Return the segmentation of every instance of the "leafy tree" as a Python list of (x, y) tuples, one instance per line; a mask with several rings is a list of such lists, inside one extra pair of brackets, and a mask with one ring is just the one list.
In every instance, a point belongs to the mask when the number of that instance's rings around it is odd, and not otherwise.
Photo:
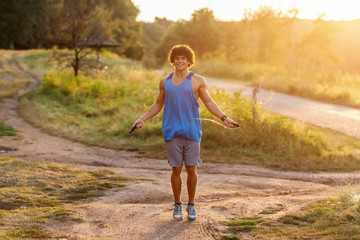
[(172, 25), (165, 34), (161, 40), (156, 50), (156, 55), (162, 62), (165, 60), (170, 49), (173, 45), (182, 43), (183, 44), (187, 44), (191, 46), (200, 58), (207, 54), (214, 52), (219, 49), (220, 43), (220, 36), (217, 27), (215, 18), (213, 12), (207, 8), (203, 8), (196, 11), (192, 14), (192, 19), (189, 21), (179, 21)]
[(142, 25), (143, 32), (142, 39), (142, 43), (144, 44), (145, 48), (145, 53), (142, 59), (142, 63), (147, 67), (154, 68), (152, 67), (157, 67), (159, 62), (161, 66), (162, 61), (165, 57), (161, 58), (161, 60), (157, 60), (156, 53), (156, 48), (164, 34), (166, 33), (168, 29), (174, 22), (166, 19), (167, 18), (160, 18), (156, 17), (154, 22), (143, 22)]
[(158, 65), (162, 65), (164, 63), (168, 56), (168, 54), (172, 46), (183, 43), (182, 32), (183, 27), (185, 23), (183, 21), (179, 21), (171, 25), (167, 31), (161, 39), (156, 49), (155, 54)]
[(214, 16), (213, 11), (205, 8), (195, 11), (192, 15), (192, 19), (185, 24), (183, 31), (183, 41), (191, 46), (200, 58), (206, 54), (216, 51), (219, 47), (220, 41), (219, 29), (217, 28), (216, 21)]
[(249, 12), (246, 13), (244, 21), (248, 23), (254, 29), (257, 36), (257, 61), (261, 63), (270, 64), (283, 64), (286, 58), (289, 49), (291, 36), (294, 22), (298, 13), (296, 9), (291, 10), (286, 13), (279, 11), (275, 10), (268, 6), (263, 6), (253, 13)]
[(323, 66), (328, 66), (338, 62), (338, 59), (331, 49), (331, 45), (333, 42), (338, 31), (335, 25), (331, 22), (323, 20), (323, 15), (314, 21), (312, 29), (302, 37), (300, 41), (297, 45), (297, 50), (296, 52), (299, 59), (302, 63), (308, 66), (314, 66), (318, 67)]
[(139, 12), (131, 0), (97, 0), (105, 5), (106, 9), (109, 9), (113, 13), (111, 17), (112, 22), (111, 24), (116, 26), (112, 29), (113, 33), (113, 39), (121, 46), (115, 50), (118, 54), (123, 54), (127, 57), (139, 60), (143, 56), (144, 52), (144, 47), (141, 42), (142, 34), (142, 27), (141, 23), (136, 21), (136, 18)]
[(165, 18), (160, 18), (156, 17), (154, 22), (143, 22), (142, 25), (142, 29), (143, 33), (142, 37), (142, 41), (146, 47), (146, 51), (151, 53), (149, 54), (154, 54), (156, 46), (159, 42), (162, 37), (166, 32), (170, 26), (170, 25), (174, 23), (173, 21), (168, 20)]
[[(54, 5), (54, 10), (51, 15), (47, 15), (49, 35), (49, 40), (52, 45), (57, 45), (61, 47), (68, 47), (74, 50), (74, 55), (70, 59), (70, 64), (74, 71), (74, 75), (77, 76), (82, 62), (86, 55), (90, 52), (86, 50), (90, 41), (99, 36), (106, 38), (111, 38), (113, 25), (111, 20), (112, 12), (105, 8), (95, 0), (80, 0), (76, 1), (68, 0), (62, 0), (64, 1)], [(70, 56), (64, 56), (68, 58)]]
[(252, 32), (250, 26), (246, 22), (240, 21), (232, 21), (230, 22), (218, 22), (218, 27), (221, 38), (220, 39), (220, 48), (219, 57), (223, 57), (226, 61), (231, 62), (241, 62), (239, 63), (248, 62), (254, 62), (254, 55), (255, 49), (253, 45), (252, 36)]
[(167, 18), (162, 18), (156, 17), (154, 22), (144, 22), (142, 23), (143, 33), (143, 40), (146, 36), (147, 40), (147, 41), (151, 41), (151, 43), (158, 43), (163, 35), (167, 30), (172, 23), (173, 25), (173, 21), (169, 20), (165, 19)]
[[(0, 30), (2, 34), (0, 36), (0, 47), (5, 48), (27, 48), (42, 47), (49, 48), (55, 45), (62, 47), (77, 48), (79, 41), (88, 39), (92, 35), (101, 33), (105, 38), (110, 37), (121, 46), (115, 50), (116, 52), (131, 58), (140, 59), (144, 52), (144, 47), (141, 42), (142, 29), (140, 23), (135, 20), (139, 11), (130, 0), (29, 0), (5, 0), (0, 2)], [(79, 55), (78, 48), (75, 53)], [(72, 64), (77, 65), (77, 60)]]
[(38, 13), (42, 12), (47, 6), (47, 0), (5, 0), (0, 2), (0, 48), (17, 48), (15, 49), (33, 47), (41, 44), (41, 38), (35, 38), (32, 33), (36, 32), (39, 36), (44, 35), (44, 20), (41, 14)]

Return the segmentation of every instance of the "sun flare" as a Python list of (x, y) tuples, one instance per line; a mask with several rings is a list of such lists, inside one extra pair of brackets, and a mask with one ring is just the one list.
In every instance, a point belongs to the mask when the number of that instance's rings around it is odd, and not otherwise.
[(284, 11), (295, 8), (299, 10), (298, 18), (306, 19), (315, 19), (321, 15), (324, 15), (324, 19), (329, 20), (350, 20), (360, 18), (360, 14), (357, 7), (357, 0), (335, 0), (331, 1), (323, 0), (256, 0), (249, 1), (225, 0), (220, 1), (218, 0), (184, 0), (180, 2), (177, 2), (165, 0), (154, 0), (150, 1), (146, 0), (133, 0), (134, 4), (139, 8), (140, 12), (137, 20), (146, 21), (153, 21), (155, 17), (165, 17), (170, 20), (190, 19), (193, 11), (202, 8), (208, 8), (214, 11), (216, 18), (220, 20), (241, 20), (246, 9), (256, 10), (263, 5), (271, 6), (276, 9), (280, 9)]

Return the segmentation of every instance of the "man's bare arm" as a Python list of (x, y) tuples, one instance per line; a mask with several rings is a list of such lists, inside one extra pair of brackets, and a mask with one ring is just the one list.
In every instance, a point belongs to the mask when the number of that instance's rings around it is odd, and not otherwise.
[(163, 107), (165, 100), (165, 96), (164, 85), (166, 78), (166, 77), (162, 79), (161, 80), (159, 86), (159, 93), (157, 98), (154, 104), (152, 104), (152, 105), (147, 112), (134, 122), (133, 126), (131, 127), (135, 127), (136, 125), (136, 129), (144, 127), (143, 126), (145, 121), (146, 121), (157, 115), (161, 110)]
[[(206, 80), (202, 77), (197, 75), (198, 81), (200, 81), (199, 94), (200, 97), (206, 107), (212, 114), (220, 119), (225, 115), (211, 97), (207, 89), (207, 85)], [(224, 120), (223, 118), (224, 124), (228, 127), (234, 127), (239, 126), (239, 124), (231, 119), (227, 117)]]

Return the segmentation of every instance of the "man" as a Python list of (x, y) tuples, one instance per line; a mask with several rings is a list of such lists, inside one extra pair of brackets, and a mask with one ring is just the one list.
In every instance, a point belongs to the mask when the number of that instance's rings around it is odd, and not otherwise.
[(201, 161), (199, 157), (200, 153), (200, 144), (202, 133), (199, 112), (199, 106), (198, 99), (200, 98), (211, 113), (223, 121), (226, 126), (232, 128), (239, 126), (236, 122), (227, 117), (213, 100), (209, 94), (206, 81), (203, 77), (190, 71), (189, 68), (195, 64), (195, 55), (192, 49), (186, 45), (175, 45), (171, 50), (169, 54), (169, 61), (176, 71), (161, 79), (159, 87), (159, 94), (155, 102), (146, 113), (134, 122), (133, 127), (137, 129), (143, 127), (145, 121), (153, 117), (159, 113), (164, 105), (163, 120), (163, 127), (164, 141), (166, 142), (168, 161), (172, 168), (171, 183), (175, 202), (173, 216), (177, 220), (182, 220), (182, 207), (181, 203), (182, 181), (181, 175), (184, 161), (187, 175), (188, 204), (187, 208), (188, 216), (188, 220), (196, 220), (195, 197), (198, 179), (196, 167), (200, 165)]

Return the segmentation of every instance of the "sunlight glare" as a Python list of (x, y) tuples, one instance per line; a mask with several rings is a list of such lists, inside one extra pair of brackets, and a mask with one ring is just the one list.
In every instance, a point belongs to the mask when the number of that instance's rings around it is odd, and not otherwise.
[(158, 0), (133, 0), (134, 4), (140, 9), (140, 13), (138, 17), (138, 21), (154, 21), (154, 17), (166, 17), (167, 19), (176, 21), (182, 19), (189, 20), (194, 11), (205, 7), (213, 10), (214, 14), (217, 19), (227, 21), (232, 20), (237, 21), (242, 19), (245, 9), (257, 10), (260, 6), (265, 5), (281, 10), (285, 12), (296, 7), (299, 11), (298, 18), (309, 19), (315, 19), (322, 14), (325, 14), (324, 20), (350, 20), (360, 18), (360, 14), (357, 7), (358, 0), (334, 0), (330, 1), (326, 0), (256, 0), (249, 1), (231, 0), (184, 0), (180, 1)]

